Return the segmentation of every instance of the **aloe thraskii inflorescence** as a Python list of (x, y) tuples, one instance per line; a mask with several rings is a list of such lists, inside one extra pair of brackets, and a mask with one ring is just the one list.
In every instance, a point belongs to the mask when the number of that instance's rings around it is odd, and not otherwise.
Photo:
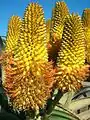
[[(44, 19), (44, 15), (42, 7), (36, 3), (30, 3), (26, 9), (22, 23), (18, 40), (17, 43), (19, 44), (15, 44), (14, 51), (13, 53), (12, 50), (10, 56), (7, 50), (6, 53), (7, 57), (6, 60), (6, 64), (4, 64), (5, 78), (3, 85), (6, 89), (7, 93), (10, 98), (11, 104), (12, 105), (14, 109), (23, 110), (36, 109), (34, 110), (41, 108), (46, 104), (46, 100), (50, 97), (50, 92), (51, 92), (54, 81), (54, 72), (53, 67), (51, 62), (48, 62), (48, 58), (47, 49), (46, 44), (47, 46), (46, 37), (46, 27)], [(10, 42), (9, 40), (8, 38), (8, 42)], [(8, 50), (10, 46), (8, 46)], [(11, 27), (12, 29), (12, 26), (8, 26)], [(18, 31), (13, 31), (16, 32)]]
[(80, 17), (77, 15), (74, 14), (67, 16), (65, 21), (64, 28), (63, 32), (62, 39), (61, 47), (59, 52), (58, 63), (57, 61), (58, 69), (57, 84), (58, 88), (62, 90), (63, 91), (68, 90), (72, 90), (72, 89), (74, 90), (79, 89), (82, 84), (82, 81), (85, 80), (85, 79), (88, 74), (89, 70), (88, 71), (88, 66), (84, 64), (85, 62), (85, 38), (83, 29)]

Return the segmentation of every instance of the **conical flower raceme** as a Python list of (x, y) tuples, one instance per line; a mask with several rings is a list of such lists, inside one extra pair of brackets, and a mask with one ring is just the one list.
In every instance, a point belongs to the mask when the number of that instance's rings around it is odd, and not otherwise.
[(64, 26), (65, 18), (68, 14), (69, 16), (69, 11), (67, 6), (65, 2), (61, 1), (63, 2), (57, 1), (59, 2), (56, 2), (55, 8), (53, 8), (52, 14), (51, 29), (51, 38), (49, 44), (48, 52), (49, 56), (49, 60), (51, 60), (55, 63), (53, 64), (56, 65), (57, 58), (58, 56), (58, 52), (60, 48), (62, 36)]
[(51, 19), (48, 19), (46, 22), (46, 30), (47, 36), (46, 39), (48, 43), (50, 41), (50, 37), (51, 27)]
[(21, 25), (22, 23), (21, 19), (17, 16), (12, 16), (9, 22), (8, 27), (8, 31), (6, 41), (6, 51), (8, 52), (12, 52), (10, 51), (14, 52), (14, 50), (15, 46), (19, 43), (18, 42), (20, 34)]
[(55, 8), (53, 9), (52, 16), (52, 26), (51, 31), (52, 39), (54, 39), (54, 41), (59, 40), (61, 40), (63, 31), (64, 24), (65, 18), (68, 14), (69, 16), (69, 11), (67, 6), (65, 2), (61, 1), (63, 2), (58, 1), (60, 2), (56, 2)]
[(88, 8), (84, 10), (82, 15), (82, 19), (84, 27), (86, 28), (86, 27), (90, 28), (90, 9)]
[(85, 80), (87, 75), (89, 74), (89, 66), (85, 65), (84, 66), (85, 60), (85, 38), (83, 29), (80, 17), (77, 15), (72, 14), (72, 15), (67, 16), (65, 21), (63, 34), (62, 39), (61, 48), (59, 52), (58, 62), (57, 63), (58, 65), (57, 86), (64, 91), (65, 90), (72, 90), (72, 89), (74, 90), (80, 88), (81, 85), (83, 80)]
[(86, 59), (87, 63), (89, 63), (90, 65), (90, 9), (85, 9), (83, 12), (82, 16), (82, 20), (84, 28), (86, 40)]
[(26, 9), (24, 16), (23, 24), (22, 25), (22, 29), (20, 35), (20, 40), (19, 38), (18, 45), (16, 47), (14, 55), (14, 60), (19, 61), (19, 62), (25, 69), (25, 71), (23, 72), (30, 70), (28, 69), (32, 69), (33, 62), (39, 63), (43, 61), (43, 62), (47, 62), (48, 60), (47, 48), (46, 35), (46, 27), (45, 23), (43, 10), (41, 6), (40, 6), (36, 3), (31, 3)]
[[(10, 52), (6, 50), (7, 57), (6, 58), (6, 64), (3, 64), (3, 66), (5, 73), (5, 79), (3, 83), (3, 85), (6, 89), (7, 93), (10, 98), (10, 101), (13, 106), (14, 109), (22, 110), (37, 109), (44, 106), (46, 102), (46, 100), (50, 97), (50, 93), (52, 89), (53, 84), (55, 81), (54, 75), (55, 71), (53, 69), (52, 63), (50, 62), (48, 62), (47, 45), (46, 38), (46, 26), (45, 24), (43, 10), (41, 6), (40, 6), (36, 3), (30, 3), (26, 9), (22, 23), (20, 31), (19, 39), (18, 40), (18, 44), (16, 44), (14, 48), (14, 52), (11, 51), (10, 55), (9, 53)], [(8, 41), (6, 42), (9, 42), (9, 38)]]

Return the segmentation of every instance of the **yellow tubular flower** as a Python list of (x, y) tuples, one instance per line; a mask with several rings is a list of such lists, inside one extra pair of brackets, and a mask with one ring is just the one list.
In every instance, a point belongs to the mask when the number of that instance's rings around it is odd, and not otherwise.
[(33, 3), (29, 4), (25, 11), (24, 18), (22, 24), (20, 36), (18, 43), (15, 47), (13, 56), (7, 58), (7, 62), (8, 61), (5, 67), (5, 81), (3, 84), (5, 87), (7, 91), (7, 93), (10, 98), (11, 103), (14, 109), (22, 110), (37, 109), (44, 106), (46, 102), (46, 100), (50, 97), (50, 93), (52, 89), (53, 84), (55, 80), (54, 79), (54, 72), (53, 67), (51, 62), (48, 62), (48, 57), (46, 45), (47, 45), (46, 40), (46, 29), (42, 7), (40, 6), (36, 3)]
[(85, 38), (83, 29), (80, 17), (77, 15), (72, 14), (72, 15), (67, 16), (66, 19), (64, 27), (63, 36), (62, 34), (62, 39), (61, 48), (59, 52), (58, 62), (57, 65), (58, 63), (58, 68), (57, 81), (59, 89), (62, 89), (62, 91), (67, 90), (72, 90), (72, 89), (74, 90), (80, 88), (82, 81), (85, 80), (85, 79), (88, 74), (89, 70), (87, 65), (84, 65), (85, 61)]
[(63, 2), (56, 2), (55, 8), (53, 9), (52, 18), (52, 27), (51, 32), (53, 39), (60, 40), (62, 37), (63, 30), (65, 18), (68, 14), (69, 16), (69, 11), (65, 2), (61, 1)]
[(22, 21), (21, 20), (18, 16), (12, 16), (9, 22), (8, 27), (8, 31), (6, 41), (6, 52), (11, 52), (12, 50), (12, 53), (14, 49), (17, 44), (17, 43), (19, 39), (20, 32), (21, 26)]
[(86, 59), (87, 63), (89, 63), (90, 65), (90, 9), (85, 9), (83, 12), (82, 16), (82, 20), (85, 32), (86, 42)]

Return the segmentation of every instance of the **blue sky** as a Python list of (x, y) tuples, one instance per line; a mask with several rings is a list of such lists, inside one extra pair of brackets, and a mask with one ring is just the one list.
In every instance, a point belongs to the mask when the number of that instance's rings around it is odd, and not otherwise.
[[(55, 2), (59, 0), (0, 0), (0, 36), (2, 36), (6, 35), (7, 31), (8, 22), (11, 16), (13, 15), (17, 15), (23, 18), (23, 14), (25, 10), (25, 9), (30, 2), (34, 2), (38, 1), (39, 4), (43, 6), (44, 11), (45, 15), (46, 20), (47, 19), (51, 17), (52, 9), (52, 7), (54, 7)], [(81, 15), (83, 10), (86, 8), (90, 8), (90, 0), (64, 0), (66, 3), (70, 11), (70, 13), (74, 12), (79, 14), (80, 15)]]

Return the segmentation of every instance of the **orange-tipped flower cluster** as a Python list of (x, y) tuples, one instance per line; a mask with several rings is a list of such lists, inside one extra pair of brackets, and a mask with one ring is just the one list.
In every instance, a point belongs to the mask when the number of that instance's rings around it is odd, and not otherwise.
[(58, 69), (57, 76), (57, 87), (64, 92), (64, 91), (68, 91), (75, 90), (73, 91), (80, 89), (81, 85), (82, 87), (82, 82), (87, 78), (90, 72), (89, 69), (89, 65), (85, 65), (81, 67), (77, 67), (73, 68), (73, 67), (62, 66)]
[[(25, 110), (23, 111), (32, 110), (39, 110), (39, 108), (43, 108), (47, 102), (47, 100), (51, 97), (50, 94), (52, 90), (53, 89), (57, 88), (61, 90), (62, 92), (66, 91), (75, 90), (79, 89), (81, 87), (82, 83), (87, 77), (90, 74), (89, 65), (85, 65), (85, 60), (86, 54), (85, 47), (85, 36), (84, 31), (80, 17), (76, 14), (69, 15), (69, 12), (67, 7), (65, 3), (63, 2), (57, 2), (53, 12), (54, 12), (53, 15), (52, 19), (48, 25), (52, 24), (52, 28), (50, 30), (50, 25), (48, 29), (48, 31), (52, 34), (47, 34), (45, 21), (44, 19), (44, 15), (42, 7), (36, 3), (33, 3), (29, 4), (25, 11), (24, 17), (22, 21), (18, 16), (13, 16), (10, 20), (8, 27), (8, 30), (6, 42), (6, 47), (5, 51), (0, 58), (0, 62), (2, 63), (3, 75), (3, 85), (5, 89), (10, 101), (9, 100), (10, 105), (12, 105), (15, 110)], [(48, 62), (48, 55), (50, 61), (53, 57), (54, 64), (56, 68), (54, 69), (52, 62)], [(50, 36), (52, 40), (49, 42), (53, 43), (48, 45), (49, 40), (48, 42), (47, 38), (50, 39)], [(48, 52), (47, 49), (47, 45), (48, 47)]]
[(72, 89), (74, 90), (79, 89), (82, 84), (82, 81), (86, 79), (89, 74), (89, 66), (87, 65), (85, 65), (85, 39), (84, 32), (80, 17), (77, 15), (73, 14), (68, 16), (67, 15), (65, 22), (62, 38), (61, 48), (60, 48), (58, 60), (58, 71), (57, 84), (58, 88), (64, 90), (62, 91), (72, 90)]
[[(1, 59), (5, 58), (3, 66), (3, 69), (5, 74), (5, 78), (3, 82), (3, 86), (5, 87), (7, 94), (10, 98), (10, 102), (14, 109), (23, 110), (36, 109), (34, 110), (41, 108), (39, 107), (44, 107), (45, 103), (46, 105), (46, 100), (50, 97), (50, 93), (52, 89), (53, 85), (54, 81), (55, 83), (54, 76), (55, 72), (53, 69), (52, 63), (50, 62), (48, 62), (47, 45), (46, 38), (46, 28), (44, 18), (43, 10), (41, 6), (40, 6), (36, 3), (33, 3), (29, 4), (25, 11), (24, 18), (20, 27), (14, 25), (18, 25), (20, 22), (18, 18), (18, 17), (13, 16), (9, 24), (7, 41), (6, 42), (6, 51), (5, 49), (6, 54), (3, 54), (3, 56)], [(16, 24), (11, 24), (14, 23)], [(5, 57), (6, 55), (6, 59)]]
[[(14, 109), (22, 110), (23, 108), (23, 110), (36, 109), (34, 110), (39, 109), (39, 107), (43, 108), (46, 103), (46, 100), (50, 97), (50, 93), (52, 89), (51, 89), (53, 85), (54, 81), (54, 77), (53, 76), (55, 72), (52, 67), (52, 64), (50, 63), (43, 63), (40, 65), (36, 64), (36, 66), (34, 66), (33, 71), (28, 71), (27, 74), (24, 75), (22, 74), (23, 70), (17, 68), (19, 67), (14, 64), (9, 64), (5, 67), (6, 76), (5, 74), (6, 79), (6, 83), (5, 81), (4, 85), (7, 91), (7, 93), (11, 99), (11, 103)], [(37, 75), (36, 72), (38, 71), (38, 67), (40, 70), (40, 75)], [(11, 66), (14, 65), (13, 67)], [(13, 61), (11, 62), (13, 63)]]

